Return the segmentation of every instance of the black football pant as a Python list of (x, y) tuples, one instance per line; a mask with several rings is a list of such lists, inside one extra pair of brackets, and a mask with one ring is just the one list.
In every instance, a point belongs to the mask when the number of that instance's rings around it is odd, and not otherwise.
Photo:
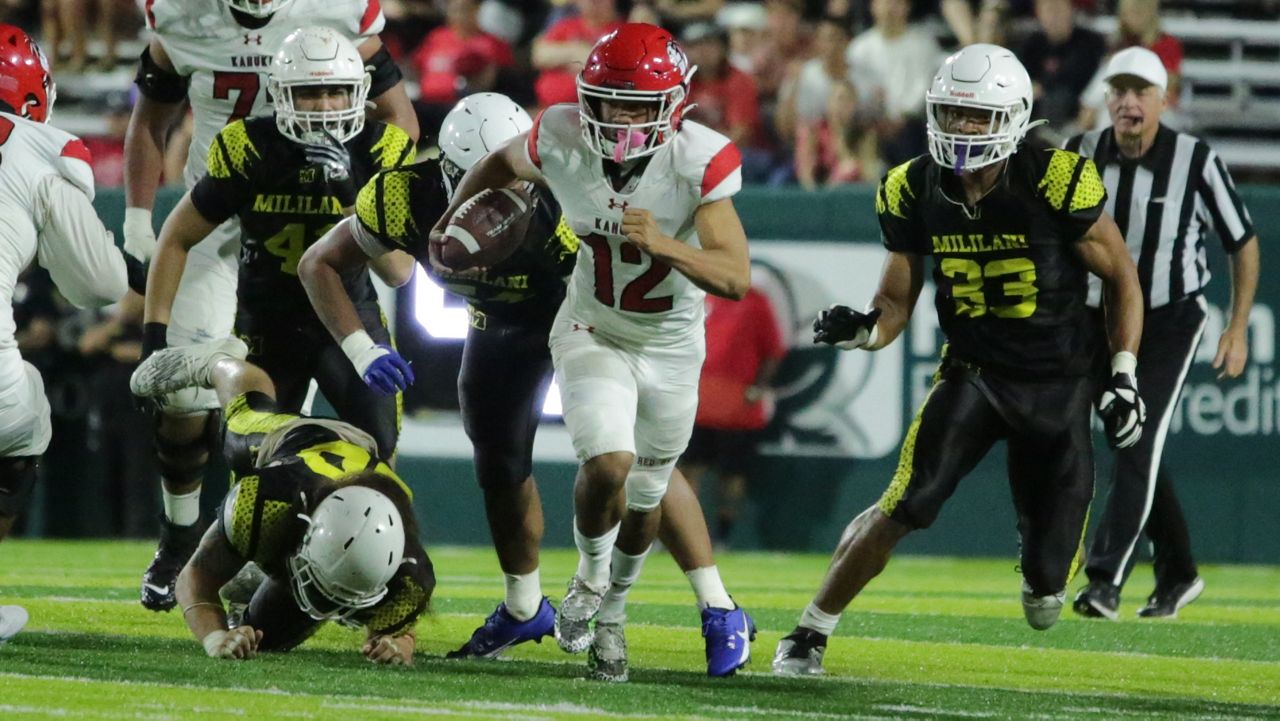
[[(1090, 580), (1122, 586), (1132, 569), (1138, 540), (1144, 528), (1155, 549), (1156, 588), (1165, 589), (1194, 579), (1198, 573), (1191, 553), (1188, 529), (1170, 477), (1160, 462), (1172, 414), (1203, 332), (1206, 315), (1202, 299), (1196, 295), (1147, 312), (1138, 357), (1137, 386), (1148, 412), (1141, 439), (1134, 446), (1114, 451), (1111, 487), (1089, 551), (1086, 572)], [(1105, 363), (1104, 377), (1109, 374), (1109, 359)]]
[(533, 445), (543, 405), (553, 374), (548, 337), (554, 310), (552, 306), (550, 313), (518, 319), (505, 319), (473, 311), (472, 322), (464, 347), (458, 383), (460, 406), (464, 428), (473, 445), (476, 474), (479, 485), (485, 490), (508, 488), (522, 484), (531, 474)]
[[(268, 374), (276, 388), (276, 403), (281, 412), (296, 413), (301, 412), (312, 378), (333, 407), (339, 419), (369, 433), (378, 445), (379, 457), (391, 459), (397, 447), (401, 417), (401, 395), (385, 396), (368, 387), (356, 372), (340, 347), (312, 314), (304, 318), (279, 318), (248, 312), (242, 309), (236, 320), (236, 333), (249, 347), (248, 361), (260, 367)], [(356, 307), (362, 324), (375, 343), (391, 345), (390, 334), (377, 305)]]
[(886, 515), (913, 528), (929, 527), (958, 485), (998, 440), (1007, 440), (1009, 480), (1022, 541), (1021, 565), (1025, 580), (1037, 597), (1061, 592), (1077, 569), (1087, 515), (1093, 492), (1093, 462), (1089, 423), (1093, 380), (1087, 376), (1033, 380), (1012, 379), (945, 359), (931, 391), (903, 440), (898, 469), (877, 506)]

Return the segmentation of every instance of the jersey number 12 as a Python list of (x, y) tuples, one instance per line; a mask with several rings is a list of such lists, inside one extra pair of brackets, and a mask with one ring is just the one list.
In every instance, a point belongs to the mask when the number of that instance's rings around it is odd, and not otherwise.
[[(658, 313), (673, 309), (674, 298), (670, 295), (650, 298), (646, 295), (667, 277), (672, 270), (671, 266), (652, 258), (650, 267), (624, 287), (617, 307), (621, 310), (642, 313)], [(582, 237), (582, 241), (591, 247), (594, 262), (595, 298), (605, 306), (614, 307), (615, 301), (612, 248), (607, 239), (598, 233)], [(644, 254), (635, 244), (624, 240), (619, 247), (619, 258), (624, 263), (638, 265), (644, 261)]]

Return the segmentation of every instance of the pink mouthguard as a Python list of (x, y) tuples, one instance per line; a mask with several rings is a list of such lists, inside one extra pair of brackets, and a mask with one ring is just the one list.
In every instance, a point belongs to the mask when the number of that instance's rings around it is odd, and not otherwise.
[(642, 146), (647, 140), (647, 134), (636, 130), (620, 129), (617, 132), (617, 137), (613, 153), (613, 158), (615, 162), (622, 163), (626, 153), (632, 148)]

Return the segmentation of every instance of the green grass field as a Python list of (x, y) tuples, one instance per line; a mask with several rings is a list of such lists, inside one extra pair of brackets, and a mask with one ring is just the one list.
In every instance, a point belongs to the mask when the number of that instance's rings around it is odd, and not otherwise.
[[(1069, 613), (1050, 632), (1032, 632), (1022, 620), (1014, 562), (901, 557), (851, 606), (827, 652), (827, 678), (774, 678), (767, 663), (779, 638), (789, 630), (819, 581), (827, 559), (816, 555), (729, 554), (720, 561), (727, 584), (760, 625), (751, 669), (731, 679), (706, 678), (697, 615), (687, 583), (668, 557), (653, 557), (630, 598), (631, 683), (612, 686), (584, 679), (585, 656), (566, 656), (551, 641), (516, 648), (501, 662), (445, 662), (442, 655), (463, 642), (501, 596), (497, 566), (489, 549), (433, 548), (439, 579), (434, 615), (420, 623), (417, 664), (407, 669), (374, 668), (358, 654), (360, 634), (333, 626), (295, 652), (242, 662), (209, 660), (184, 628), (179, 613), (152, 614), (136, 602), (138, 575), (150, 557), (150, 543), (10, 541), (0, 549), (0, 603), (22, 603), (33, 617), (26, 631), (0, 648), (0, 717), (7, 719), (170, 719), (651, 718), (819, 719), (842, 718), (1280, 718), (1280, 567), (1205, 567), (1206, 594), (1174, 621), (1139, 621), (1133, 614), (1148, 590), (1149, 570), (1138, 570), (1118, 623), (1079, 620)], [(543, 583), (556, 600), (573, 568), (574, 556), (559, 550), (544, 555)]]

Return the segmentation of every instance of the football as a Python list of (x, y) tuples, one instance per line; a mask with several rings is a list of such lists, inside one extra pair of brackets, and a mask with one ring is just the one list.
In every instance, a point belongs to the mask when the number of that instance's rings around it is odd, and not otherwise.
[(535, 203), (528, 183), (514, 188), (487, 189), (474, 196), (460, 206), (450, 220), (441, 242), (439, 256), (442, 264), (451, 270), (460, 271), (480, 267), (491, 267), (509, 257), (523, 241), (535, 208)]

